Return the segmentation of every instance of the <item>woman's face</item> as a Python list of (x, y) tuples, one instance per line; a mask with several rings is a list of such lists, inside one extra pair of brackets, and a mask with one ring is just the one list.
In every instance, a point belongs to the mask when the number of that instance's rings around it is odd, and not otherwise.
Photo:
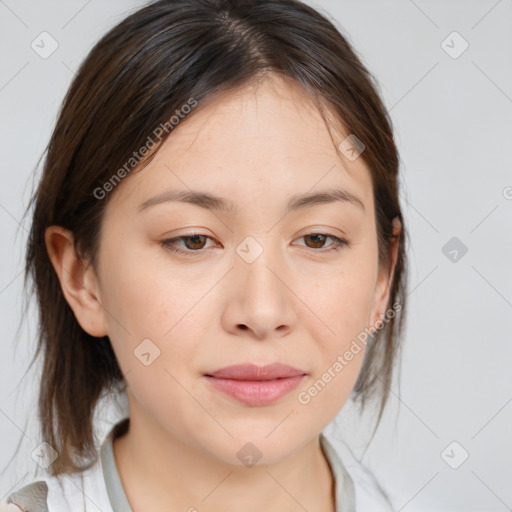
[[(310, 442), (339, 412), (356, 382), (366, 347), (357, 337), (384, 313), (388, 281), (379, 271), (374, 205), (370, 172), (361, 158), (352, 159), (339, 157), (319, 113), (296, 88), (280, 81), (264, 82), (256, 89), (231, 93), (191, 113), (173, 132), (147, 167), (126, 177), (114, 190), (103, 219), (97, 270), (97, 295), (102, 305), (101, 319), (128, 384), (131, 416), (137, 415), (175, 439), (225, 462), (240, 464), (239, 450), (248, 442), (254, 443), (266, 463), (276, 462)], [(304, 376), (286, 381), (297, 386), (281, 396), (267, 395), (270, 382), (245, 385), (206, 376), (230, 365), (250, 363), (260, 366), (278, 362), (299, 369)], [(164, 199), (174, 193), (196, 194), (203, 202)], [(352, 201), (338, 192), (338, 201), (319, 196), (312, 202), (306, 198), (335, 191), (352, 194)], [(216, 384), (232, 384), (238, 396), (223, 392)], [(349, 243), (337, 245), (337, 237)], [(216, 197), (206, 201), (200, 194)]]

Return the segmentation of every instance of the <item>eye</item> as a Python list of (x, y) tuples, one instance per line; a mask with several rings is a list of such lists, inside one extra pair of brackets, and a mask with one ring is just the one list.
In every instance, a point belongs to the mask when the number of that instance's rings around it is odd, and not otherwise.
[(305, 235), (299, 239), (309, 240), (311, 245), (307, 245), (307, 247), (315, 249), (322, 249), (324, 244), (327, 239), (330, 239), (334, 241), (327, 249), (320, 251), (315, 252), (328, 252), (333, 250), (338, 251), (344, 246), (348, 246), (349, 242), (346, 240), (330, 234), (326, 233), (310, 233), (312, 234)]
[[(210, 236), (198, 234), (187, 235), (164, 240), (159, 243), (168, 251), (187, 255), (198, 255), (204, 252), (207, 240), (213, 240)], [(327, 233), (312, 233), (299, 238), (307, 240), (306, 246), (316, 252), (329, 252), (334, 250), (338, 251), (344, 246), (349, 246), (349, 241)], [(333, 241), (326, 250), (323, 244), (329, 239)], [(184, 248), (177, 247), (179, 241), (184, 244)]]
[[(160, 242), (161, 245), (167, 250), (178, 253), (183, 254), (189, 255), (192, 253), (199, 253), (203, 250), (206, 239), (210, 239), (212, 238), (205, 235), (197, 234), (192, 235), (176, 237), (171, 239), (167, 239)], [(186, 250), (180, 249), (176, 247), (176, 241), (184, 241)]]

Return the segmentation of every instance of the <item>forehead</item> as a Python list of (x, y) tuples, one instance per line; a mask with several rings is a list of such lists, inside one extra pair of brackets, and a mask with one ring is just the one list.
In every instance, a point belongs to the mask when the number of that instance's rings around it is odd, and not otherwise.
[(263, 80), (257, 84), (224, 94), (196, 108), (175, 126), (150, 163), (139, 172), (135, 172), (124, 179), (116, 191), (116, 202), (147, 200), (150, 195), (170, 189), (189, 192), (198, 189), (231, 198), (233, 202), (245, 202), (264, 198), (279, 201), (310, 191), (340, 188), (358, 197), (369, 207), (373, 202), (370, 172), (362, 158), (351, 161), (338, 152), (336, 146), (348, 135), (341, 132), (339, 126), (331, 126), (331, 135), (322, 117), (308, 96), (295, 83), (281, 79)]

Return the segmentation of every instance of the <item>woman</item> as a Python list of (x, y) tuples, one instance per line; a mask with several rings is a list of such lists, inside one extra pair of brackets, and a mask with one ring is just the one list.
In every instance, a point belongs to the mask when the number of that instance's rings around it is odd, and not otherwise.
[[(341, 458), (323, 432), (351, 395), (364, 407), (372, 397), (380, 397), (380, 421), (399, 351), (404, 316), (406, 275), (405, 228), (398, 198), (398, 155), (388, 117), (371, 77), (345, 39), (325, 16), (297, 0), (160, 0), (132, 14), (106, 34), (90, 52), (69, 89), (47, 150), (44, 172), (31, 204), (34, 208), (26, 261), (26, 275), (34, 280), (40, 314), (39, 350), (44, 360), (39, 401), (43, 448), (39, 456), (47, 475), (8, 495), (2, 510), (154, 510), (337, 511), (392, 510), (385, 494), (354, 457)], [(126, 418), (115, 424), (98, 448), (94, 437), (96, 404), (108, 393), (125, 394), (130, 409)]]

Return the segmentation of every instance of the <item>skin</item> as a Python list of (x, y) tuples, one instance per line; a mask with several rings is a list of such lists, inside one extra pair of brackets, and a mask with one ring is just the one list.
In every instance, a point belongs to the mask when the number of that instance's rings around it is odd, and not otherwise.
[[(371, 173), (361, 157), (351, 162), (337, 152), (320, 114), (295, 84), (275, 78), (218, 98), (195, 111), (175, 128), (147, 168), (126, 177), (113, 191), (103, 219), (97, 268), (88, 267), (75, 256), (72, 234), (58, 226), (49, 227), (45, 235), (49, 254), (67, 299), (83, 329), (94, 336), (108, 335), (128, 384), (130, 432), (114, 441), (115, 460), (132, 510), (268, 511), (334, 510), (333, 479), (319, 443), (319, 435), (344, 405), (357, 379), (365, 352), (364, 347), (307, 405), (299, 403), (297, 395), (317, 381), (350, 346), (355, 337), (384, 315), (398, 248), (393, 245), (391, 273), (379, 267)], [(300, 387), (268, 406), (247, 406), (214, 390), (203, 374), (232, 364), (248, 362), (263, 364), (277, 361), (289, 364), (308, 373)], [(175, 201), (158, 204), (139, 212), (137, 207), (163, 190), (190, 190), (209, 192), (235, 201), (237, 214)], [(284, 214), (290, 196), (333, 188), (343, 188), (361, 199), (364, 209), (348, 202), (330, 202)], [(134, 356), (134, 350), (147, 337), (160, 349), (160, 355), (147, 367)], [(235, 249), (248, 237), (254, 237), (264, 252), (250, 264)], [(261, 460), (250, 469), (242, 464), (236, 453), (249, 441), (263, 454)], [(178, 254), (161, 245), (162, 240), (199, 233), (210, 238), (177, 240), (174, 246), (190, 253)], [(321, 233), (345, 238), (350, 244), (333, 251), (335, 240), (305, 236)], [(348, 134), (340, 134), (336, 145)]]

